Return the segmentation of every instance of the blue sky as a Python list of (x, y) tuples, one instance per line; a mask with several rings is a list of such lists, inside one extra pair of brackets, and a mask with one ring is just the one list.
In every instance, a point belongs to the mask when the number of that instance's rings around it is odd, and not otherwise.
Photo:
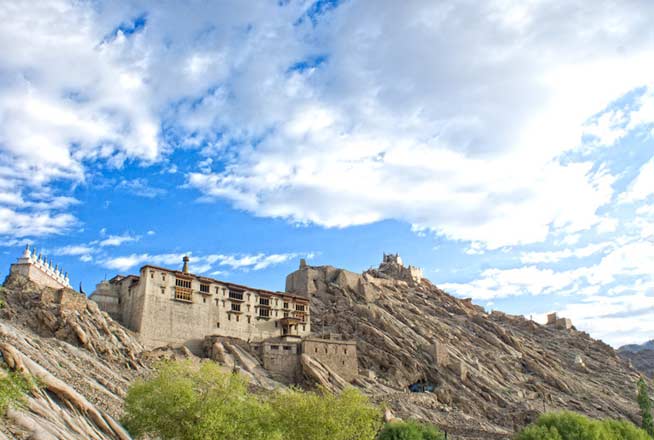
[(0, 58), (0, 265), (6, 272), (26, 242), (35, 245), (69, 270), (74, 286), (81, 282), (88, 293), (102, 277), (135, 272), (145, 263), (176, 267), (187, 253), (197, 273), (271, 289), (283, 289), (285, 275), (297, 267), (299, 259), (361, 271), (377, 264), (383, 252), (399, 252), (407, 262), (423, 267), (428, 278), (449, 292), (490, 308), (542, 319), (551, 310), (572, 318), (578, 327), (616, 346), (654, 338), (654, 31), (650, 25), (654, 7), (650, 1), (487, 1), (481, 6), (467, 2), (364, 2), (360, 1), (180, 2), (51, 0), (35, 3), (6, 1), (1, 3)]

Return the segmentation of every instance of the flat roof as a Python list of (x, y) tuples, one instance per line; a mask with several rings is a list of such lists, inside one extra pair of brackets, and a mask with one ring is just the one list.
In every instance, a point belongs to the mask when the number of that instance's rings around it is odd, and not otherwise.
[(234, 290), (249, 291), (265, 295), (272, 295), (280, 297), (286, 297), (303, 300), (308, 303), (309, 299), (303, 296), (296, 295), (285, 292), (275, 292), (263, 289), (255, 288), (243, 285), (194, 274), (181, 271), (148, 264), (140, 267), (140, 271), (146, 268), (150, 268), (174, 274), (174, 275), (189, 278), (193, 278), (201, 282), (215, 283), (224, 285), (229, 288), (233, 288)]

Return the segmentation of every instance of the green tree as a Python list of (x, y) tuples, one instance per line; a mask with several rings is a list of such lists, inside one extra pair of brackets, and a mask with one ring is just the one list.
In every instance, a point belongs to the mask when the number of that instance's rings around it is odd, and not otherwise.
[(273, 392), (267, 395), (260, 395), (248, 392), (247, 382), (242, 375), (223, 372), (219, 366), (212, 362), (205, 362), (198, 366), (188, 362), (169, 362), (161, 365), (155, 376), (147, 380), (139, 381), (130, 387), (125, 402), (124, 426), (137, 438), (147, 436), (168, 440), (349, 440), (373, 440), (381, 424), (381, 412), (359, 392), (350, 388), (337, 395), (326, 393), (311, 393), (295, 390)]
[(541, 415), (535, 424), (528, 426), (515, 436), (515, 440), (649, 440), (648, 434), (628, 421), (619, 421), (610, 419), (602, 420), (594, 420), (579, 414), (568, 412), (559, 412)]
[(625, 440), (650, 440), (650, 437), (644, 430), (640, 429), (630, 422), (622, 420), (622, 421), (608, 419), (601, 422), (602, 426), (609, 437), (607, 438)]
[(170, 362), (161, 364), (155, 377), (145, 381), (139, 381), (130, 387), (125, 402), (124, 426), (136, 437), (142, 437), (148, 435), (166, 440), (195, 440), (222, 439), (229, 440), (252, 439), (281, 439), (281, 434), (272, 428), (272, 413), (269, 405), (254, 396), (247, 394), (247, 382), (241, 375), (224, 373), (217, 364), (209, 362), (202, 363), (198, 368), (189, 362)]
[(554, 427), (550, 427), (534, 425), (530, 425), (521, 431), (515, 438), (517, 440), (563, 440), (557, 429)]
[(405, 422), (393, 422), (387, 423), (378, 435), (378, 440), (442, 440), (445, 438), (443, 433), (436, 427), (432, 425), (425, 424), (410, 420)]
[(637, 385), (638, 390), (637, 395), (637, 399), (641, 412), (642, 422), (641, 427), (648, 433), (650, 437), (654, 437), (654, 421), (652, 417), (651, 404), (649, 396), (647, 382), (641, 377)]
[(353, 387), (335, 395), (325, 391), (313, 392), (306, 392), (295, 390), (276, 392), (269, 400), (275, 415), (275, 424), (283, 433), (284, 440), (373, 440), (381, 425), (381, 413), (379, 409), (370, 403), (366, 397)]

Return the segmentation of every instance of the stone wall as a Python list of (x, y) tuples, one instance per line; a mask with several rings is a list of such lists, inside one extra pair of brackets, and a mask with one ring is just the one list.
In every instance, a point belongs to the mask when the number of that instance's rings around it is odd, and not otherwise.
[(358, 364), (356, 346), (356, 341), (343, 341), (315, 338), (307, 338), (302, 341), (302, 353), (318, 360), (331, 369), (347, 381), (350, 382), (358, 375)]
[(299, 381), (301, 373), (301, 365), (299, 359), (299, 353), (300, 347), (298, 343), (287, 342), (283, 341), (273, 341), (261, 343), (260, 350), (264, 368), (270, 372), (274, 376), (281, 377), (285, 382), (296, 383)]
[(97, 303), (101, 311), (102, 310), (109, 314), (111, 318), (119, 322), (122, 320), (120, 298), (118, 289), (113, 289), (110, 283), (106, 280), (96, 285), (96, 289), (90, 297), (90, 299)]
[(60, 307), (60, 310), (82, 312), (86, 309), (86, 297), (82, 294), (67, 288), (62, 288), (55, 290), (51, 288), (49, 289), (43, 289), (40, 296), (40, 301), (44, 304), (52, 304)]
[(57, 289), (66, 287), (64, 284), (58, 281), (50, 275), (32, 264), (27, 263), (23, 264), (12, 264), (10, 267), (10, 273), (24, 276), (37, 284), (41, 286), (49, 287)]

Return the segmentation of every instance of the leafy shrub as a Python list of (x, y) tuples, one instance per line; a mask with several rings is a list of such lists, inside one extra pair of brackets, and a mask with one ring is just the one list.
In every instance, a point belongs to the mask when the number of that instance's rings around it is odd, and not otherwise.
[(11, 372), (7, 373), (4, 369), (0, 369), (0, 415), (4, 415), (8, 408), (12, 406), (19, 407), (24, 405), (26, 400), (26, 393), (31, 389), (29, 381), (19, 374)]
[(284, 440), (359, 440), (374, 439), (381, 425), (380, 411), (368, 401), (366, 397), (352, 387), (337, 395), (325, 392), (318, 393), (295, 390), (275, 393), (270, 400), (275, 418), (275, 424), (283, 434)]
[(130, 387), (125, 402), (124, 426), (136, 437), (152, 436), (167, 440), (241, 440), (320, 440), (324, 439), (347, 440), (373, 440), (380, 424), (380, 412), (356, 390), (347, 390), (337, 396), (323, 393), (307, 393), (295, 390), (274, 392), (267, 396), (256, 395), (248, 392), (246, 379), (242, 375), (223, 372), (217, 364), (209, 362), (203, 363), (198, 367), (189, 362), (170, 362), (161, 364), (156, 375), (149, 380), (137, 382)]
[(443, 433), (435, 426), (416, 422), (414, 421), (407, 421), (405, 422), (391, 422), (386, 424), (379, 434), (378, 440), (442, 440), (445, 438)]
[(610, 436), (606, 438), (625, 440), (652, 440), (645, 430), (640, 429), (630, 422), (622, 420), (622, 421), (608, 419), (601, 422), (605, 432)]
[(609, 419), (601, 421), (590, 419), (582, 415), (569, 412), (543, 414), (535, 424), (525, 428), (514, 438), (518, 440), (649, 440), (650, 438), (645, 431), (626, 421), (618, 421)]

